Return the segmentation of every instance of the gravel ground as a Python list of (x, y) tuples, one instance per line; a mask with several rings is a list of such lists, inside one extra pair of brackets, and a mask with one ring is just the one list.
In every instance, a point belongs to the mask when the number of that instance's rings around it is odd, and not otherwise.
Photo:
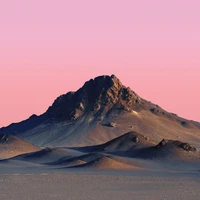
[(161, 173), (133, 173), (114, 172), (116, 173), (102, 172), (59, 172), (53, 173), (47, 172), (47, 173), (17, 174), (0, 174), (0, 185), (1, 191), (0, 200), (44, 200), (48, 199), (57, 200), (130, 200), (172, 200), (196, 200), (200, 199), (200, 173), (189, 174)]

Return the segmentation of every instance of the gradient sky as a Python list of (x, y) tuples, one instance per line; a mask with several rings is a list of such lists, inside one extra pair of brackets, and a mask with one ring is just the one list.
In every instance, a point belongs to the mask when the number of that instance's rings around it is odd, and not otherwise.
[(103, 74), (114, 74), (121, 80), (124, 85), (129, 86), (142, 97), (155, 103), (167, 110), (189, 119), (200, 121), (200, 31), (200, 0), (186, 0), (139, 0), (100, 0), (76, 0), (72, 1), (64, 0), (8, 0), (0, 2), (0, 127), (25, 119), (34, 113), (39, 114), (44, 113), (57, 96), (72, 90), (76, 90), (83, 85), (85, 81)]

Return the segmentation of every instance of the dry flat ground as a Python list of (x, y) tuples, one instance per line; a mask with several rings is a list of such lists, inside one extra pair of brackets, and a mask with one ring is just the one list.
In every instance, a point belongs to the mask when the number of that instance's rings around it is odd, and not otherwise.
[(0, 174), (0, 187), (1, 189), (0, 200), (42, 200), (46, 199), (59, 200), (130, 200), (182, 200), (196, 200), (200, 199), (200, 173), (186, 174), (179, 173), (137, 172), (117, 172), (95, 171), (91, 172), (72, 171), (54, 172), (27, 174), (19, 173), (21, 174)]

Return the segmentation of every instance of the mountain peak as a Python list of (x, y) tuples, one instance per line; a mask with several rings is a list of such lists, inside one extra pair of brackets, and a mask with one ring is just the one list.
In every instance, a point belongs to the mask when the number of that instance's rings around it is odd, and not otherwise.
[(82, 88), (75, 92), (70, 92), (57, 98), (47, 112), (48, 115), (53, 118), (57, 118), (69, 120), (74, 120), (83, 115), (84, 113), (91, 112), (97, 113), (98, 112), (105, 112), (109, 110), (114, 107), (126, 110), (127, 111), (131, 110), (135, 105), (139, 104), (141, 100), (139, 96), (132, 91), (129, 87), (125, 87), (115, 75), (108, 76), (107, 74), (103, 76), (99, 76), (93, 79), (91, 79), (84, 84)]
[(98, 87), (102, 89), (103, 90), (105, 90), (113, 87), (117, 89), (119, 89), (123, 86), (119, 79), (114, 75), (109, 76), (107, 75), (102, 75), (104, 76), (99, 76), (93, 79), (91, 79), (84, 84), (83, 88), (86, 87), (88, 87), (88, 85), (92, 87)]

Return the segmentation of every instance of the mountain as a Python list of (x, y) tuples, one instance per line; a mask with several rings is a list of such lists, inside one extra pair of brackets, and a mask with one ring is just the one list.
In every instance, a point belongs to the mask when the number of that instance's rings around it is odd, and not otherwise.
[(0, 129), (0, 133), (5, 134), (9, 134), (23, 138), (32, 143), (39, 146), (88, 146), (102, 144), (120, 136), (127, 132), (134, 131), (143, 135), (148, 138), (152, 138), (155, 142), (159, 142), (164, 138), (175, 140), (180, 140), (195, 145), (199, 145), (200, 141), (200, 123), (182, 118), (172, 113), (168, 112), (156, 105), (142, 98), (128, 87), (124, 86), (116, 76), (112, 75), (113, 76), (100, 76), (88, 81), (76, 92), (69, 92), (57, 98), (44, 114), (39, 116), (33, 115), (29, 118), (19, 123), (15, 123)]

